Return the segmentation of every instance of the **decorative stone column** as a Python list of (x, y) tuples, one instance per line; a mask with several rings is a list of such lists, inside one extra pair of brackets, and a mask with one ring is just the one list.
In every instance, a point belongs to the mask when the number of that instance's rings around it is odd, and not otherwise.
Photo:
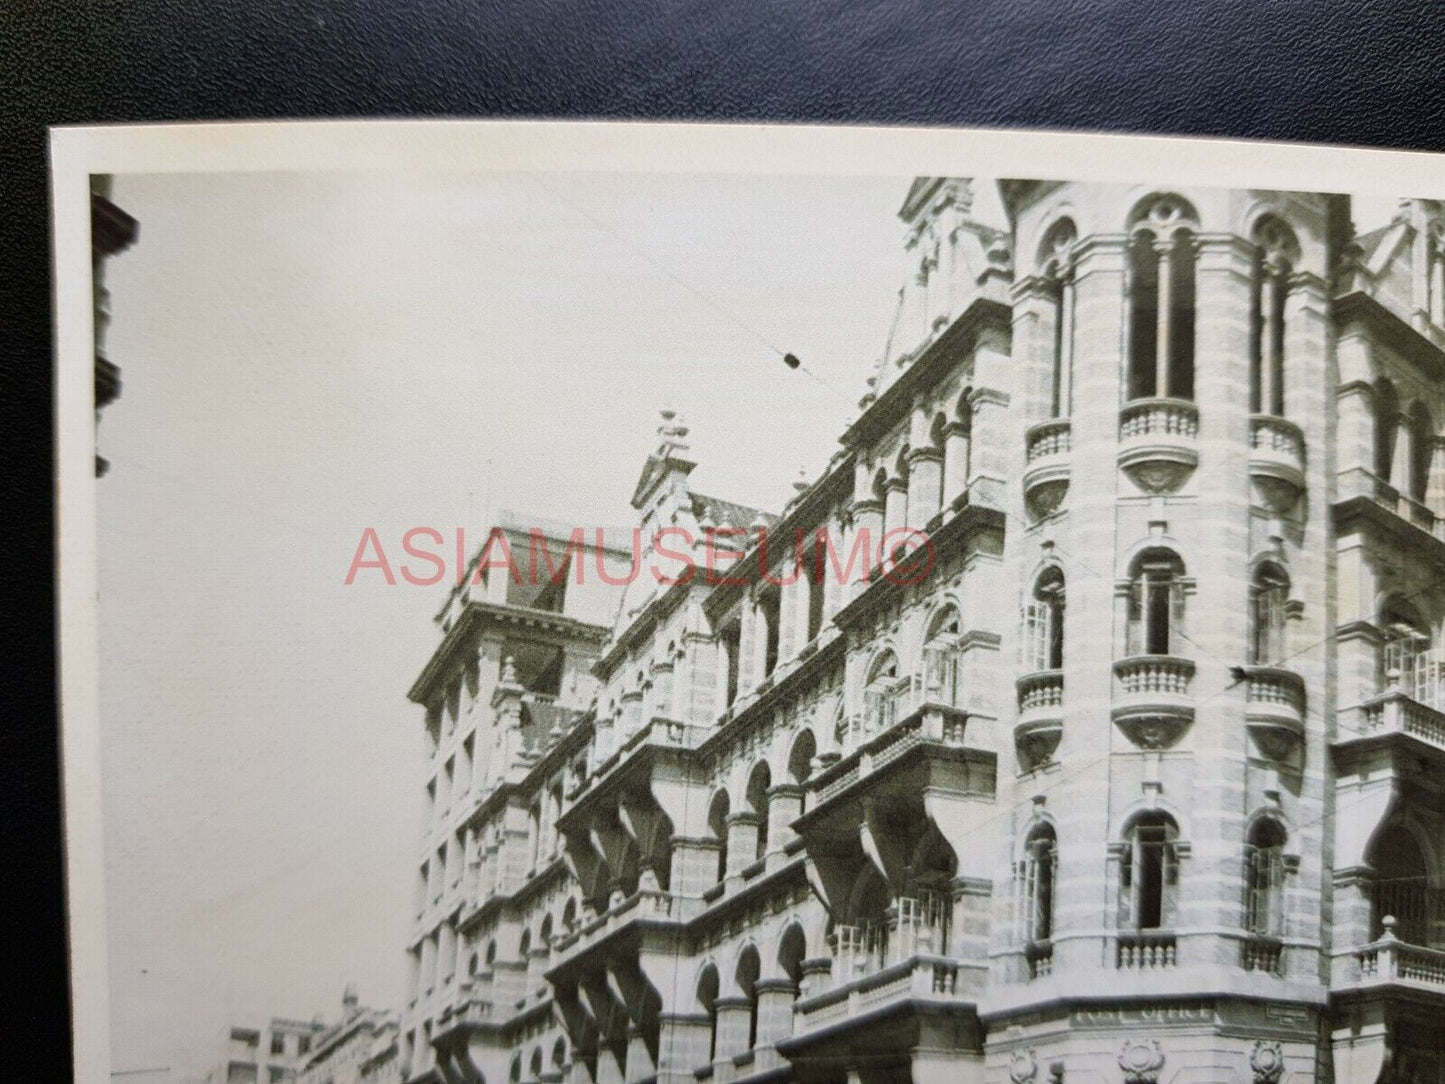
[(658, 1084), (696, 1084), (695, 1070), (710, 1065), (709, 1054), (710, 1027), (708, 1017), (703, 1013), (662, 1012), (659, 1017), (659, 1052), (657, 1070)]
[(629, 1024), (627, 1032), (626, 1077), (628, 1084), (637, 1084), (656, 1075), (656, 1068), (642, 1030), (634, 1021)]
[(800, 988), (800, 996), (807, 998), (825, 992), (830, 986), (833, 961), (831, 957), (811, 957), (801, 961), (800, 968), (802, 974)]
[(718, 694), (717, 648), (713, 637), (688, 630), (683, 636), (684, 654), (678, 665), (679, 669), (674, 694), (680, 705), (679, 710), (682, 721), (697, 725), (708, 725), (716, 716), (715, 710)]
[(955, 509), (960, 506), (967, 492), (970, 467), (970, 425), (955, 419), (945, 427), (944, 434), (945, 443), (942, 470), (942, 500), (946, 508)]
[(755, 991), (758, 1002), (758, 1047), (771, 1046), (791, 1036), (793, 1028), (793, 1008), (796, 991), (791, 981), (785, 978), (761, 979), (755, 985)]
[(766, 634), (765, 623), (753, 597), (749, 594), (742, 603), (738, 693), (740, 699), (750, 693), (762, 679), (766, 648), (765, 639)]
[(767, 838), (770, 852), (780, 851), (796, 837), (790, 824), (802, 813), (804, 787), (790, 781), (773, 785), (767, 792), (768, 829)]
[(715, 1002), (717, 1017), (717, 1039), (714, 1066), (725, 1063), (729, 1072), (732, 1068), (732, 1058), (748, 1051), (751, 1014), (751, 1003), (748, 998), (739, 995), (718, 997)]
[[(904, 537), (900, 534), (893, 535), (890, 539), (889, 534), (907, 525), (907, 514), (909, 483), (902, 478), (892, 476), (884, 483), (885, 501), (882, 536), (890, 547), (897, 544)], [(885, 561), (889, 554), (883, 553), (880, 559)]]
[(853, 528), (849, 535), (848, 544), (840, 559), (846, 571), (848, 561), (856, 549), (858, 553), (852, 567), (848, 592), (849, 598), (856, 597), (865, 588), (874, 574), (878, 561), (883, 532), (883, 505), (874, 498), (859, 500), (855, 498), (852, 508)]
[(961, 960), (973, 962), (986, 962), (988, 958), (990, 910), (992, 893), (992, 882), (980, 878), (960, 877), (955, 879), (953, 890), (953, 909), (948, 954)]
[(684, 896), (699, 896), (715, 884), (721, 846), (718, 841), (710, 838), (696, 838), (673, 836), (669, 884), (672, 894)]
[(943, 453), (936, 449), (926, 446), (912, 448), (909, 455), (909, 478), (907, 524), (916, 530), (922, 531), (939, 511), (942, 492), (943, 468)]
[(970, 402), (972, 412), (971, 455), (969, 484), (971, 488), (981, 484), (987, 492), (990, 503), (997, 504), (1000, 499), (1007, 469), (1006, 463), (1008, 431), (1007, 410), (1009, 399), (1005, 393), (991, 388), (977, 388), (972, 394)]
[[(807, 640), (807, 586), (804, 572), (797, 559), (797, 544), (794, 538), (778, 538), (777, 568), (772, 577), (780, 583), (778, 666), (782, 667), (791, 661)], [(774, 547), (769, 545), (770, 558)]]
[(731, 877), (740, 875), (742, 870), (756, 861), (759, 819), (757, 814), (747, 809), (730, 814), (726, 820), (728, 836), (727, 843), (727, 863), (726, 876)]

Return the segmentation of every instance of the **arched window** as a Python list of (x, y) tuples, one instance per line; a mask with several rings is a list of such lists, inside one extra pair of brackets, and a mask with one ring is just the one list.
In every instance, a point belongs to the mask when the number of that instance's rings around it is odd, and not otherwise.
[(480, 965), (480, 958), (474, 951), (469, 958), (467, 972), (469, 978), (475, 977), (478, 972)]
[(555, 1072), (562, 1070), (566, 1063), (566, 1043), (564, 1039), (558, 1038), (553, 1046), (551, 1054), (551, 1064)]
[(1042, 275), (1052, 286), (1054, 310), (1050, 384), (1050, 417), (1069, 417), (1072, 409), (1072, 384), (1074, 325), (1073, 249), (1078, 235), (1072, 220), (1062, 219), (1053, 224), (1046, 235), (1041, 249), (1039, 261)]
[(1254, 665), (1278, 665), (1286, 659), (1285, 631), (1290, 582), (1287, 575), (1280, 566), (1272, 562), (1263, 562), (1256, 568), (1250, 587), (1249, 626), (1249, 662)]
[(534, 1080), (538, 1080), (542, 1074), (543, 1058), (540, 1047), (535, 1047), (530, 1058), (530, 1079)]
[(1433, 420), (1428, 409), (1423, 403), (1416, 401), (1409, 410), (1408, 418), (1410, 441), (1410, 452), (1408, 490), (1409, 496), (1416, 501), (1425, 504), (1428, 498), (1430, 469), (1435, 440)]
[(708, 1054), (708, 1062), (711, 1063), (717, 1056), (718, 1019), (717, 1002), (719, 990), (719, 979), (717, 969), (709, 963), (702, 973), (699, 979), (696, 996), (699, 1009), (707, 1018), (709, 1031)]
[(487, 946), (485, 954), (485, 962), (488, 969), (491, 970), (495, 962), (497, 951), (496, 940), (490, 940)]
[(1289, 278), (1299, 258), (1299, 247), (1292, 231), (1282, 220), (1267, 214), (1255, 226), (1252, 237), (1255, 251), (1251, 364), (1251, 408), (1254, 413), (1282, 416), (1284, 412), (1285, 347), (1285, 312)]
[(927, 701), (953, 706), (958, 706), (961, 685), (957, 644), (960, 631), (960, 618), (956, 608), (949, 604), (932, 618), (922, 653), (922, 694)]
[(1400, 412), (1399, 400), (1392, 383), (1388, 379), (1382, 378), (1375, 384), (1374, 395), (1375, 445), (1374, 472), (1381, 480), (1399, 487), (1406, 481), (1397, 475), (1394, 469), (1396, 447), (1399, 432)]
[(539, 931), (539, 946), (544, 947), (550, 950), (553, 937), (553, 923), (552, 916), (549, 914), (543, 918)]
[(1129, 395), (1131, 399), (1154, 397), (1193, 399), (1194, 377), (1195, 269), (1194, 213), (1182, 199), (1162, 194), (1142, 204), (1132, 223), (1128, 265)]
[(1051, 566), (1041, 572), (1035, 582), (1031, 596), (1025, 605), (1021, 668), (1026, 673), (1063, 669), (1065, 584), (1063, 571), (1056, 566)]
[(780, 940), (777, 960), (779, 968), (792, 984), (794, 1001), (798, 998), (802, 984), (802, 963), (806, 956), (806, 944), (802, 928), (796, 922), (788, 926)]
[(728, 831), (729, 799), (726, 791), (719, 791), (714, 797), (709, 808), (708, 819), (709, 829), (719, 844), (717, 868), (717, 882), (721, 883), (726, 875), (728, 864)]
[(1125, 930), (1142, 931), (1171, 927), (1176, 917), (1179, 894), (1179, 866), (1176, 845), (1179, 830), (1171, 817), (1162, 813), (1148, 813), (1134, 819), (1125, 835), (1125, 843), (1121, 854), (1119, 874), (1119, 928)]
[(864, 695), (865, 724), (871, 733), (879, 733), (892, 727), (897, 720), (897, 689), (899, 672), (897, 656), (890, 650), (881, 653), (874, 661), (868, 671)]
[(796, 738), (790, 751), (788, 765), (788, 773), (793, 783), (804, 789), (803, 797), (800, 801), (799, 813), (806, 809), (806, 785), (812, 773), (812, 764), (817, 752), (815, 739), (811, 730), (803, 729)]
[(564, 905), (562, 913), (562, 924), (564, 931), (569, 933), (575, 929), (577, 908), (575, 899), (569, 898)]
[(770, 770), (765, 762), (760, 762), (754, 768), (749, 778), (746, 791), (746, 799), (749, 809), (757, 816), (757, 833), (756, 858), (760, 859), (766, 854), (768, 846), (768, 830), (769, 810), (768, 791), (771, 786)]
[(751, 1050), (757, 1045), (758, 1001), (756, 985), (760, 975), (760, 964), (758, 952), (754, 946), (748, 945), (739, 958), (735, 975), (738, 988), (743, 997), (747, 999), (749, 1015), (747, 1049)]
[(1019, 883), (1023, 940), (1027, 946), (1036, 946), (1051, 939), (1053, 934), (1057, 844), (1055, 831), (1051, 825), (1044, 823), (1034, 828), (1027, 838), (1017, 873)]
[(1182, 652), (1184, 645), (1185, 586), (1183, 562), (1170, 550), (1152, 549), (1144, 552), (1136, 559), (1131, 571), (1126, 650), (1129, 655), (1167, 655)]
[(1375, 872), (1372, 915), (1373, 922), (1372, 939), (1382, 936), (1384, 917), (1394, 917), (1395, 935), (1408, 944), (1430, 946), (1430, 922), (1426, 867), (1421, 849), (1413, 834), (1401, 825), (1393, 825), (1383, 830), (1370, 846), (1368, 862)]
[(512, 1058), (509, 1071), (509, 1081), (513, 1084), (519, 1084), (521, 1077), (521, 1054), (519, 1053)]
[(1276, 820), (1265, 818), (1257, 822), (1250, 830), (1245, 849), (1245, 928), (1248, 933), (1259, 936), (1280, 937), (1284, 931), (1284, 902), (1283, 895), (1285, 830)]

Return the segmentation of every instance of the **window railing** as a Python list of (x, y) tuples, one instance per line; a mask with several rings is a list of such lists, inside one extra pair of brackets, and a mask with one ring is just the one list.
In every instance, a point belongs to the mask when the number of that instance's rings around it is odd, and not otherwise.
[(1120, 410), (1120, 440), (1144, 436), (1169, 436), (1196, 439), (1198, 434), (1198, 410), (1194, 403), (1186, 400), (1167, 398), (1144, 398), (1131, 401)]
[(1049, 976), (1052, 972), (1053, 945), (1051, 940), (1045, 939), (1027, 942), (1025, 949), (1025, 956), (1028, 967), (1030, 980)]
[(1302, 462), (1304, 457), (1304, 439), (1301, 429), (1291, 421), (1272, 415), (1254, 415), (1251, 419), (1251, 448), (1281, 454)]
[(1026, 674), (1017, 679), (1018, 707), (1020, 714), (1051, 711), (1062, 708), (1064, 684), (1063, 672), (1059, 670), (1045, 670)]
[(1114, 671), (1122, 692), (1129, 696), (1160, 694), (1171, 696), (1187, 696), (1195, 668), (1193, 661), (1172, 656), (1154, 655), (1141, 655), (1120, 660), (1114, 664)]
[(1241, 943), (1241, 966), (1243, 970), (1278, 975), (1282, 972), (1283, 944), (1278, 938), (1258, 934), (1249, 936)]
[(1026, 435), (1026, 459), (1029, 464), (1043, 457), (1067, 454), (1071, 449), (1071, 423), (1069, 419), (1056, 419), (1030, 427)]
[(1176, 963), (1176, 939), (1174, 933), (1155, 930), (1121, 931), (1117, 938), (1116, 967), (1121, 970), (1145, 971), (1172, 968)]

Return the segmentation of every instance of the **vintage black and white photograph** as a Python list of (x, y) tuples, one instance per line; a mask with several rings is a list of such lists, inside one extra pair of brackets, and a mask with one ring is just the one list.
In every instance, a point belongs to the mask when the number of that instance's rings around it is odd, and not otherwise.
[(63, 610), (67, 808), (77, 1034), (118, 1084), (1442, 1084), (1445, 1057), (1445, 169), (1425, 155), (1095, 136), (628, 126), (435, 124), (345, 127), (371, 157), (325, 160), (349, 135), (317, 125), (179, 129), (60, 135), (56, 196), (63, 442), (71, 593)]

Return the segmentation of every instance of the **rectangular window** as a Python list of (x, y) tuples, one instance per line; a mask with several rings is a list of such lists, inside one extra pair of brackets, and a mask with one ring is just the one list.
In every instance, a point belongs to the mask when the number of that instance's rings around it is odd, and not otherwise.
[(284, 1035), (280, 1033), (273, 1033), (271, 1037), (270, 1048), (271, 1055), (282, 1055), (285, 1051), (285, 1042)]
[(1281, 846), (1256, 847), (1246, 846), (1246, 929), (1250, 934), (1278, 937), (1283, 931), (1282, 892), (1284, 875), (1283, 850)]

